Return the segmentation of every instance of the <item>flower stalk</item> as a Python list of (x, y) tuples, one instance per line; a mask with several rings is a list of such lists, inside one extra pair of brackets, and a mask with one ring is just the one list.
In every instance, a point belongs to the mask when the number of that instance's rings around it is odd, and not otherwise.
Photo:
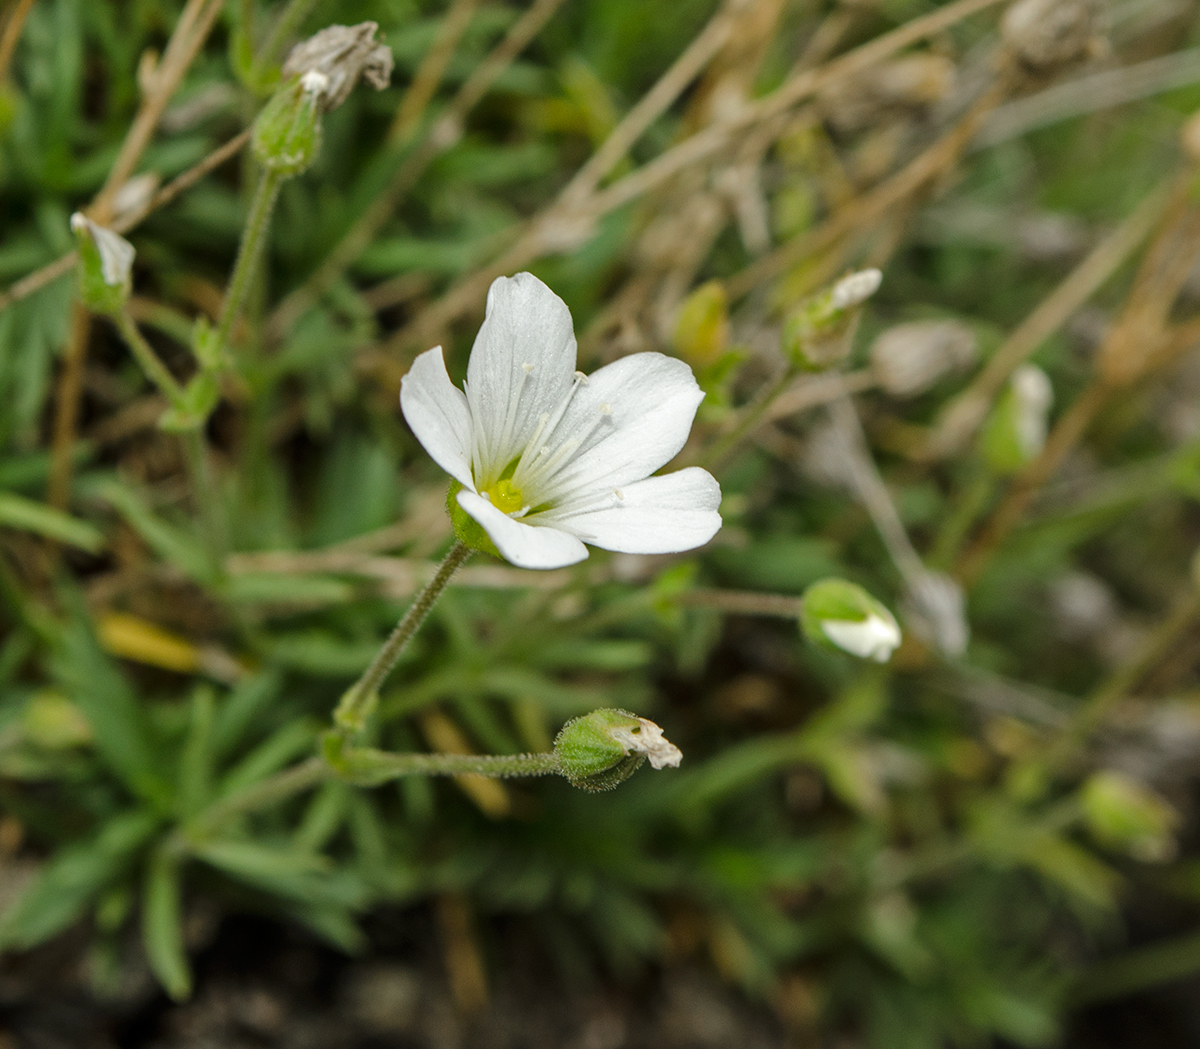
[(244, 306), (258, 260), (261, 254), (272, 214), (284, 176), (274, 168), (263, 168), (255, 190), (233, 270), (223, 300), (217, 327), (217, 345), (222, 348), (228, 346), (231, 335)]
[(378, 688), (387, 677), (410, 640), (424, 621), (452, 577), (473, 553), (462, 541), (456, 541), (438, 568), (434, 576), (419, 594), (380, 649), (370, 665), (357, 682), (344, 693), (334, 713), (334, 721), (339, 734), (344, 738), (361, 731), (378, 700)]

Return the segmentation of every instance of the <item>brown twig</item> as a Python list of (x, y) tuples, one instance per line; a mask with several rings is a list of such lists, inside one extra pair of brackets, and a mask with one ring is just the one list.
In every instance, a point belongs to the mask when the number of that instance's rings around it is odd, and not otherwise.
[(982, 422), (991, 404), (1018, 365), (1027, 358), (1103, 285), (1147, 236), (1167, 204), (1170, 191), (1165, 184), (1151, 192), (1125, 220), (1089, 254), (1009, 336), (970, 385), (942, 410), (927, 441), (917, 451), (918, 458), (929, 459), (947, 456), (962, 447)]
[[(217, 148), (196, 164), (156, 192), (142, 208), (121, 216), (111, 224), (116, 232), (124, 234), (136, 227), (152, 213), (169, 203), (207, 174), (239, 152), (249, 139), (251, 132), (247, 129)], [(70, 271), (78, 260), (77, 252), (71, 251), (14, 283), (8, 290), (0, 294), (0, 311), (29, 296)]]
[(533, 39), (564, 0), (536, 0), (461, 87), (439, 120), (427, 130), (416, 148), (401, 165), (387, 187), (343, 236), (314, 274), (302, 285), (283, 299), (267, 321), (267, 332), (272, 337), (278, 339), (316, 302), (361, 255), (431, 163), (457, 140), (462, 122), (470, 111), (489, 91), (497, 78)]
[(478, 306), (488, 285), (496, 277), (528, 264), (543, 255), (590, 238), (590, 230), (599, 218), (659, 186), (684, 168), (725, 148), (747, 128), (779, 116), (836, 81), (860, 74), (903, 48), (944, 30), (961, 20), (995, 5), (1001, 0), (959, 0), (916, 19), (853, 50), (819, 68), (798, 73), (773, 92), (747, 106), (729, 119), (691, 135), (662, 155), (570, 209), (562, 209), (559, 198), (535, 218), (512, 227), (512, 245), (504, 255), (452, 285), (443, 296), (371, 354), (372, 367), (386, 386), (398, 385), (399, 374), (406, 370), (403, 362), (389, 363), (388, 358), (421, 345), (431, 332), (439, 332), (458, 317)]
[[(104, 184), (89, 210), (98, 222), (109, 223), (115, 195), (134, 170), (149, 143), (163, 111), (201, 47), (223, 5), (224, 0), (188, 0), (165, 50), (161, 64), (153, 75), (151, 89), (144, 98)], [(51, 505), (64, 508), (69, 496), (71, 469), (71, 451), (78, 423), (83, 372), (90, 324), (83, 306), (77, 302), (72, 307), (72, 316), (63, 364), (56, 390), (56, 403), (49, 494)]]
[(3, 29), (0, 33), (0, 84), (7, 78), (8, 70), (25, 22), (34, 0), (15, 0), (4, 24)]

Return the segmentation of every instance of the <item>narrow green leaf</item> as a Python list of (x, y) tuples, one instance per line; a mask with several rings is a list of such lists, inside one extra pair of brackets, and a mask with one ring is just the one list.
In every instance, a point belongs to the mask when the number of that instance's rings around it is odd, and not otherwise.
[(93, 729), (96, 749), (105, 763), (133, 793), (160, 807), (168, 806), (171, 792), (162, 776), (160, 766), (146, 730), (147, 720), (129, 683), (99, 646), (84, 610), (76, 598), (68, 595), (67, 602), (74, 605), (72, 619), (62, 631), (53, 664), (55, 676), (70, 698), (76, 702)]
[(0, 526), (30, 531), (92, 553), (98, 553), (105, 545), (104, 535), (94, 526), (47, 505), (10, 492), (0, 491)]
[(113, 818), (92, 838), (64, 848), (51, 859), (38, 877), (0, 919), (0, 949), (10, 948), (25, 949), (42, 942), (71, 925), (80, 918), (91, 900), (131, 863), (134, 853), (151, 835), (159, 823), (154, 816), (144, 811), (131, 811)]
[(152, 857), (145, 877), (142, 917), (143, 943), (151, 970), (172, 999), (180, 1001), (191, 996), (192, 978), (183, 943), (180, 874), (178, 861), (160, 849)]
[(201, 543), (183, 530), (166, 522), (148, 507), (141, 496), (111, 476), (94, 483), (93, 491), (113, 507), (155, 552), (193, 578), (204, 583), (211, 582), (212, 567)]

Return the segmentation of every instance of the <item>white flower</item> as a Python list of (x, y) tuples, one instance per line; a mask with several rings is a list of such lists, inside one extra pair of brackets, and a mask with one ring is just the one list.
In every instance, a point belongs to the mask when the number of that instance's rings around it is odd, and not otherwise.
[(901, 633), (894, 617), (872, 614), (861, 620), (826, 620), (820, 626), (828, 639), (843, 650), (858, 657), (882, 663), (887, 662), (892, 653), (901, 641)]
[(638, 717), (638, 726), (630, 727), (613, 727), (608, 730), (612, 739), (625, 750), (626, 754), (636, 753), (645, 755), (654, 769), (661, 769), (665, 767), (679, 768), (682, 756), (680, 749), (665, 738), (662, 728), (650, 720)]
[(703, 394), (685, 362), (650, 352), (624, 357), (587, 377), (576, 371), (576, 343), (567, 306), (535, 276), (524, 273), (494, 281), (488, 293), (486, 316), (470, 355), (464, 393), (451, 384), (439, 346), (420, 355), (402, 381), (401, 406), (408, 424), (433, 459), (464, 487), (457, 494), (458, 505), (482, 527), (505, 559), (520, 567), (550, 569), (575, 563), (588, 557), (584, 542), (613, 551), (642, 554), (678, 552), (704, 545), (720, 527), (720, 488), (710, 473), (694, 467), (657, 477), (650, 476), (682, 450)]

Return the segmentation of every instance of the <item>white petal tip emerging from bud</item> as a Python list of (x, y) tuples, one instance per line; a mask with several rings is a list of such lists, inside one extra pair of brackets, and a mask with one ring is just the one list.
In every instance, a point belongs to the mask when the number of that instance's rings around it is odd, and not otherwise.
[(881, 270), (873, 268), (853, 273), (837, 282), (832, 289), (831, 305), (834, 309), (843, 310), (860, 305), (872, 296), (879, 289), (882, 279)]
[(614, 727), (609, 729), (610, 736), (629, 754), (636, 753), (645, 755), (653, 768), (679, 767), (682, 757), (682, 751), (666, 739), (661, 728), (653, 722), (643, 718), (637, 718), (639, 725), (632, 727)]
[(827, 620), (820, 625), (827, 638), (838, 647), (857, 657), (883, 663), (887, 662), (901, 641), (901, 632), (895, 620), (890, 616), (886, 619), (878, 615), (871, 615), (862, 621), (839, 620)]
[(78, 211), (70, 216), (70, 228), (78, 235), (86, 233), (94, 243), (100, 259), (101, 275), (104, 283), (111, 287), (120, 287), (129, 281), (136, 252), (132, 245), (117, 233), (96, 223)]

